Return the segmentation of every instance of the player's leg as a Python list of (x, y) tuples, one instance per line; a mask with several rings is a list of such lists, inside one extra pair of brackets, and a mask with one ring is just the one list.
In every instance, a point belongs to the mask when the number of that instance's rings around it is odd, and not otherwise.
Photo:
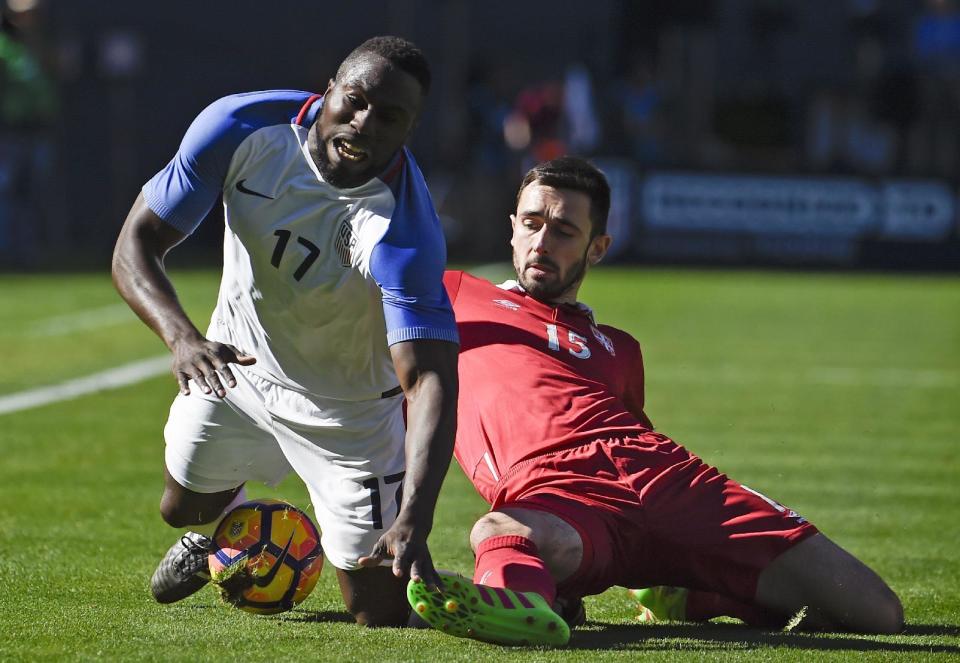
[(409, 621), (410, 607), (405, 594), (407, 579), (394, 576), (390, 566), (351, 570), (337, 569), (337, 578), (346, 608), (358, 624), (373, 627), (391, 626), (396, 627), (405, 626)]
[(522, 507), (520, 503), (489, 512), (479, 519), (471, 531), (470, 542), (475, 555), (474, 583), (539, 594), (566, 623), (572, 629), (583, 624), (587, 620), (581, 596), (558, 595), (557, 585), (573, 576), (581, 567), (584, 555), (583, 536), (564, 519), (546, 510)]
[(217, 525), (224, 514), (245, 500), (244, 487), (213, 493), (198, 493), (181, 486), (165, 468), (165, 488), (161, 503), (161, 514), (166, 522), (176, 528), (191, 528), (171, 546), (158, 565), (151, 579), (151, 592), (159, 603), (172, 603), (192, 595), (210, 581), (208, 557), (213, 547), (212, 538)]
[(800, 624), (801, 628), (824, 629), (877, 633), (897, 633), (903, 629), (903, 610), (898, 598), (875, 572), (821, 534), (802, 541), (772, 561), (759, 576), (755, 601), (749, 605), (717, 593), (666, 587), (657, 587), (631, 592), (640, 606), (644, 621), (665, 620), (703, 621), (718, 616), (736, 617), (753, 626), (772, 627), (782, 625), (788, 617), (803, 609), (807, 612)]
[[(751, 558), (761, 570), (756, 578), (756, 590), (752, 601), (744, 602), (726, 595), (692, 591), (687, 598), (687, 615), (706, 617), (723, 614), (738, 617), (753, 625), (768, 626), (784, 622), (804, 609), (805, 615), (799, 624), (800, 628), (876, 633), (897, 633), (903, 629), (903, 612), (899, 599), (876, 573), (821, 533), (791, 538), (791, 528), (799, 521), (802, 527), (812, 527), (794, 512), (749, 488), (727, 479), (726, 498), (728, 509), (737, 510), (747, 503), (744, 498), (754, 500), (751, 509), (752, 531), (741, 531), (738, 547), (740, 559)], [(780, 527), (786, 536), (770, 549)], [(733, 512), (729, 510), (722, 520), (733, 520)]]
[(226, 509), (242, 491), (242, 485), (227, 490), (210, 493), (197, 492), (183, 486), (172, 477), (168, 469), (164, 466), (164, 489), (160, 504), (160, 512), (163, 519), (170, 526), (176, 528), (190, 528), (209, 537)]
[(179, 538), (164, 555), (151, 580), (151, 592), (160, 603), (176, 602), (196, 592), (209, 581), (207, 558), (212, 545), (211, 537), (224, 514), (245, 500), (244, 481), (256, 478), (267, 483), (275, 483), (288, 474), (290, 469), (269, 428), (257, 411), (259, 400), (252, 392), (253, 385), (238, 373), (238, 386), (230, 391), (229, 400), (220, 400), (195, 393), (188, 396), (179, 395), (173, 403), (165, 430), (165, 484), (160, 510), (165, 521), (173, 527), (187, 527), (191, 530)]
[(481, 518), (471, 531), (471, 543), (476, 554), (473, 583), (461, 578), (446, 578), (443, 592), (429, 592), (423, 584), (411, 583), (408, 587), (408, 596), (415, 610), (431, 625), (450, 634), (504, 644), (530, 644), (561, 645), (569, 641), (569, 628), (585, 621), (580, 596), (601, 592), (612, 584), (607, 575), (613, 542), (609, 535), (610, 529), (597, 512), (574, 498), (566, 498), (556, 494), (536, 494), (504, 505)]
[[(557, 594), (557, 581), (553, 573), (554, 569), (565, 578), (578, 568), (582, 554), (578, 533), (558, 516), (545, 512), (515, 506), (493, 511), (480, 518), (471, 530), (470, 541), (476, 557), (473, 582), (461, 577), (442, 576), (444, 584), (442, 591), (431, 591), (422, 583), (409, 583), (408, 597), (415, 612), (431, 626), (452, 635), (502, 644), (526, 644), (563, 645), (569, 640), (569, 628), (552, 608)], [(560, 539), (564, 550), (551, 555), (550, 546)]]
[(473, 583), (465, 577), (439, 570), (442, 586), (435, 590), (422, 581), (410, 581), (407, 586), (407, 597), (416, 614), (429, 625), (450, 635), (506, 645), (535, 645), (560, 646), (569, 642), (570, 628), (538, 592), (525, 592)]
[(292, 467), (305, 482), (312, 499), (326, 562), (335, 569), (346, 608), (360, 624), (368, 626), (404, 626), (409, 619), (410, 609), (405, 596), (406, 579), (394, 578), (390, 566), (362, 569), (357, 560), (370, 554), (377, 541), (394, 522), (399, 508), (404, 471), (405, 429), (402, 412), (402, 395), (374, 401), (333, 402), (288, 392), (272, 409), (279, 442)]
[(637, 620), (646, 623), (672, 621), (704, 622), (716, 617), (732, 617), (738, 619), (751, 626), (766, 628), (781, 628), (787, 623), (786, 612), (765, 608), (757, 604), (740, 601), (718, 593), (671, 586), (655, 586), (647, 588), (629, 590), (629, 595), (636, 603), (638, 610)]
[(513, 506), (491, 511), (479, 519), (472, 529), (470, 536), (471, 546), (475, 554), (474, 583), (540, 594), (551, 606), (556, 598), (556, 584), (571, 576), (580, 566), (583, 555), (583, 544), (577, 530), (558, 516), (545, 511)]
[[(640, 485), (639, 480), (649, 469), (646, 455), (641, 447), (624, 446), (617, 451), (636, 472), (651, 553), (650, 566), (659, 571), (652, 584), (696, 588), (699, 618), (724, 615), (739, 617), (754, 624), (785, 622), (805, 606), (810, 614), (805, 626), (872, 632), (892, 632), (903, 626), (899, 602), (882, 581), (864, 565), (817, 532), (816, 528), (795, 512), (732, 480), (693, 456), (658, 471), (656, 483)], [(674, 455), (681, 456), (688, 452), (677, 446)], [(687, 595), (687, 613), (693, 596)]]
[[(524, 629), (523, 622), (530, 618), (533, 624), (557, 624), (556, 611), (524, 616), (517, 604), (542, 602), (544, 610), (554, 590), (575, 609), (583, 596), (597, 594), (622, 581), (626, 570), (641, 564), (627, 544), (631, 522), (613, 507), (636, 499), (632, 489), (611, 479), (619, 474), (601, 440), (541, 457), (536, 462), (524, 466), (524, 471), (512, 473), (510, 481), (497, 487), (501, 505), (477, 523), (471, 537), (477, 556), (474, 582), (503, 584), (492, 597), (484, 584), (468, 583), (467, 590), (474, 588), (479, 596), (463, 593), (464, 599), (478, 598), (476, 610), (460, 601), (447, 619), (442, 612), (449, 607), (411, 583), (407, 594), (416, 609), (434, 613), (431, 624), (454, 634), (505, 643), (523, 641), (560, 645), (567, 640), (566, 628), (555, 628), (555, 634), (541, 629)], [(508, 595), (505, 602), (498, 592), (510, 592), (516, 588), (527, 589)]]
[(903, 630), (904, 620), (902, 605), (896, 595), (877, 574), (852, 555), (820, 533), (802, 541), (772, 561), (761, 574), (757, 583), (756, 601), (759, 605), (791, 614), (805, 607), (808, 611), (808, 625), (814, 627), (873, 633), (898, 633)]

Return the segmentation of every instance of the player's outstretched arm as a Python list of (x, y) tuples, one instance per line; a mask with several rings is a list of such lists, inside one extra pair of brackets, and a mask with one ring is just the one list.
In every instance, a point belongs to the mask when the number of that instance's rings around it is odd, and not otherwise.
[(375, 566), (380, 560), (393, 557), (393, 573), (399, 577), (408, 573), (412, 579), (424, 581), (433, 587), (440, 583), (427, 546), (427, 538), (432, 527), (437, 498), (452, 457), (456, 427), (458, 388), (458, 345), (449, 342), (430, 340), (414, 340), (391, 345), (392, 358), (407, 401), (406, 467), (402, 501), (396, 522), (380, 539), (369, 557), (359, 560), (363, 566)]
[(136, 313), (163, 341), (173, 354), (173, 371), (182, 393), (189, 394), (188, 380), (193, 379), (204, 393), (214, 393), (223, 398), (225, 392), (220, 376), (232, 387), (237, 384), (228, 364), (233, 363), (248, 365), (255, 363), (255, 358), (244, 354), (232, 346), (207, 340), (191, 322), (180, 304), (173, 286), (166, 274), (163, 260), (168, 251), (185, 239), (185, 235), (165, 222), (150, 209), (140, 194), (134, 203), (121, 230), (114, 252), (112, 264), (113, 281), (120, 294)]

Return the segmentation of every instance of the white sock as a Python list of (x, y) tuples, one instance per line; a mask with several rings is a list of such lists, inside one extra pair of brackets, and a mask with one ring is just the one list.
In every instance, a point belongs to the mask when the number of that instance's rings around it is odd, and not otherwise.
[(212, 539), (218, 526), (223, 519), (225, 515), (247, 500), (245, 486), (241, 486), (234, 498), (224, 509), (219, 516), (209, 523), (195, 525), (191, 525), (188, 529), (195, 532)]

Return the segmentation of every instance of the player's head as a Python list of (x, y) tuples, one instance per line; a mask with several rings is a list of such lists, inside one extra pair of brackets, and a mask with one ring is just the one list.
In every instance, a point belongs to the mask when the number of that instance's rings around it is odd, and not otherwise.
[(574, 303), (588, 266), (600, 261), (609, 247), (612, 238), (605, 231), (610, 202), (610, 188), (603, 173), (584, 159), (566, 156), (537, 165), (526, 174), (518, 191), (516, 213), (511, 215), (513, 260), (519, 282), (529, 294), (538, 300), (553, 303)]
[(421, 51), (412, 43), (398, 37), (372, 37), (353, 50), (343, 61), (326, 89), (323, 108), (311, 134), (311, 152), (325, 180), (340, 188), (352, 188), (364, 184), (382, 171), (407, 139), (414, 126), (430, 84), (430, 68)]
[(414, 77), (420, 85), (421, 91), (424, 96), (429, 92), (431, 81), (431, 73), (429, 65), (421, 50), (412, 42), (396, 36), (379, 36), (368, 39), (357, 47), (343, 60), (338, 69), (335, 80), (341, 81), (349, 78), (352, 69), (357, 66), (362, 66), (364, 62), (371, 54), (379, 56), (389, 61), (391, 65)]

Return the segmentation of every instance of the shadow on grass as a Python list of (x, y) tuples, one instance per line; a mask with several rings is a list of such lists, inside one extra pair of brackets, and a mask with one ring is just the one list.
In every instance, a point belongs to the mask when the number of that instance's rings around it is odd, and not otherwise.
[(705, 650), (748, 650), (771, 647), (813, 650), (915, 652), (960, 654), (960, 646), (928, 643), (908, 643), (892, 641), (893, 638), (905, 636), (938, 636), (957, 637), (960, 633), (960, 627), (944, 625), (909, 625), (901, 636), (874, 636), (832, 633), (777, 632), (760, 630), (736, 624), (699, 624), (637, 625), (588, 622), (586, 626), (575, 631), (567, 648), (589, 650), (616, 650), (663, 651), (700, 649)]
[(295, 612), (283, 615), (284, 620), (288, 621), (310, 623), (354, 623), (354, 618), (347, 612), (324, 610), (322, 611), (297, 609)]
[(941, 636), (960, 637), (960, 626), (954, 625), (932, 624), (908, 624), (903, 635), (914, 635), (919, 636), (930, 635)]
[[(346, 623), (353, 624), (355, 620), (350, 614), (344, 611), (324, 610), (303, 610), (298, 608), (293, 611), (268, 615), (258, 615), (256, 619), (274, 619), (280, 621), (311, 623)], [(227, 603), (219, 604), (205, 604), (183, 605), (182, 608), (200, 611), (223, 610), (232, 608)]]

